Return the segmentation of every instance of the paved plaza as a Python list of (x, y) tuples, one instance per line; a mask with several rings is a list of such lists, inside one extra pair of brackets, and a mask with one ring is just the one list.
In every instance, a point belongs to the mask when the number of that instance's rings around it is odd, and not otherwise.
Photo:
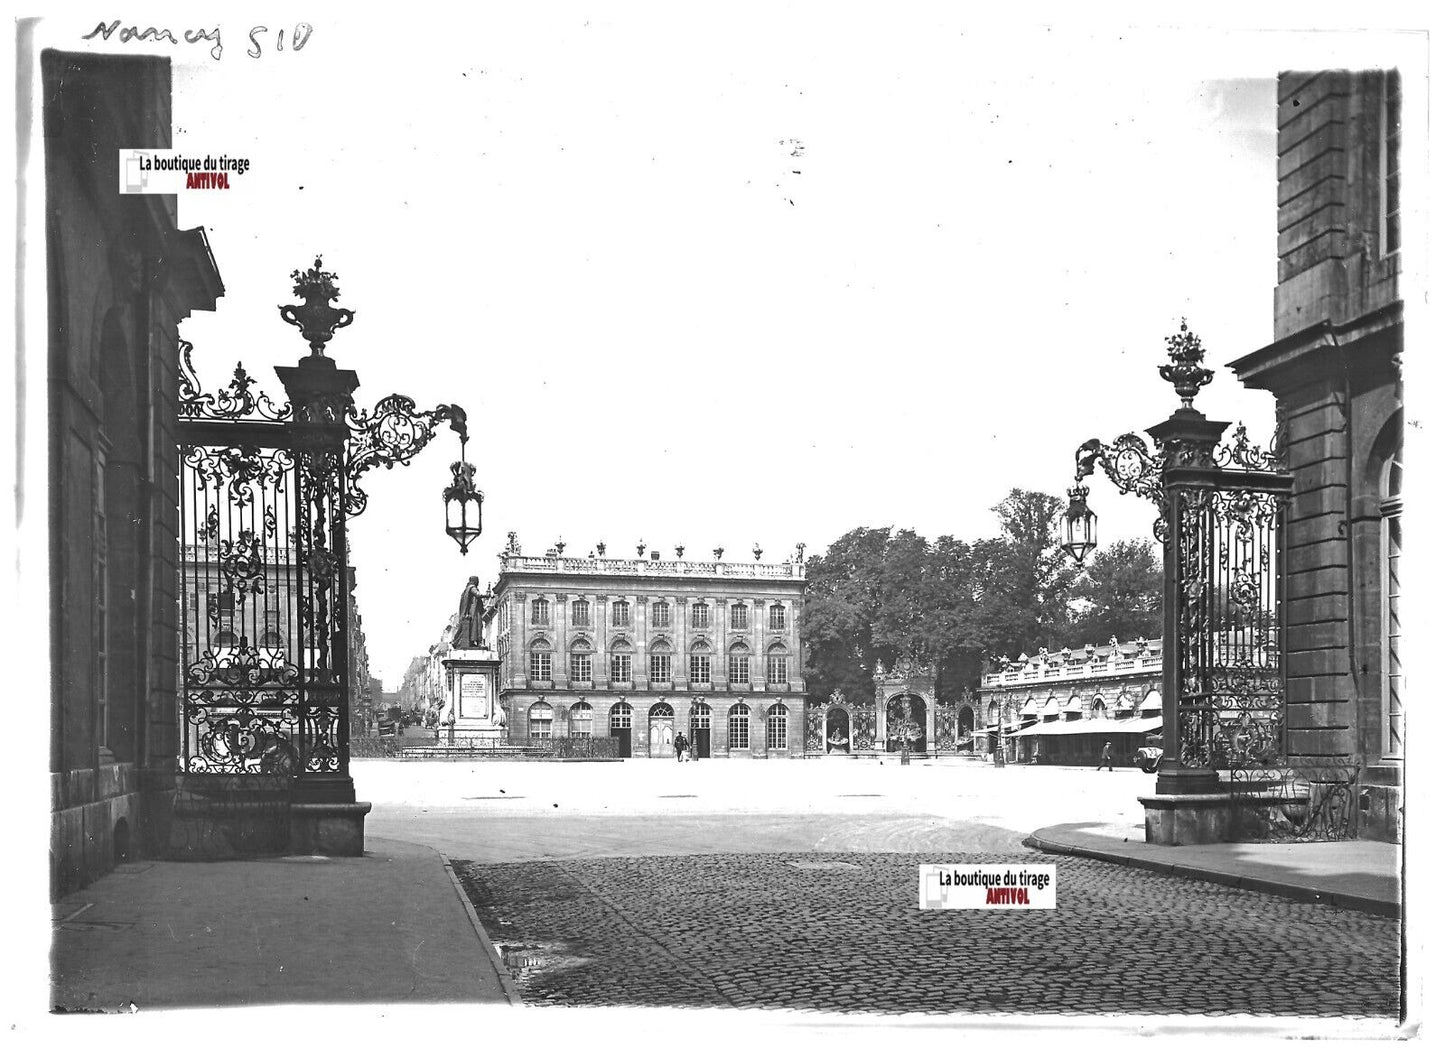
[[(357, 785), (374, 804), (368, 833), (431, 845), (445, 854), (526, 1003), (541, 1005), (655, 1006), (974, 1014), (1241, 1014), (1395, 1019), (1399, 1012), (1399, 923), (1392, 919), (1074, 857), (1043, 855), (1021, 845), (1034, 829), (1065, 822), (1132, 828), (1143, 841), (1139, 795), (1152, 789), (1153, 778), (1132, 770), (1004, 768), (949, 762), (806, 761), (676, 762), (636, 760), (609, 764), (357, 762)], [(1060, 897), (1055, 911), (918, 911), (919, 863), (1058, 863)]]

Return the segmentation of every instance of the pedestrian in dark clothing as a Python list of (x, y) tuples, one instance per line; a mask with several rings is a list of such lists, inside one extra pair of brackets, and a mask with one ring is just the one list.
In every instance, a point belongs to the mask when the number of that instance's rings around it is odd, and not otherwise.
[(674, 747), (677, 761), (682, 762), (684, 753), (688, 747), (688, 740), (680, 733), (674, 738)]
[(1100, 763), (1096, 768), (1096, 772), (1106, 766), (1112, 773), (1112, 743), (1106, 742), (1103, 747), (1101, 754)]

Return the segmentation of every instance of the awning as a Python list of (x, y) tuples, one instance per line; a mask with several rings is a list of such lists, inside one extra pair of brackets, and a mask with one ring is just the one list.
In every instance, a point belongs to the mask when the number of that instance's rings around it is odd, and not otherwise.
[(1143, 733), (1162, 729), (1162, 717), (1157, 717), (1120, 719), (1090, 718), (1058, 722), (1041, 725), (1030, 733), (1036, 735), (1070, 735)]

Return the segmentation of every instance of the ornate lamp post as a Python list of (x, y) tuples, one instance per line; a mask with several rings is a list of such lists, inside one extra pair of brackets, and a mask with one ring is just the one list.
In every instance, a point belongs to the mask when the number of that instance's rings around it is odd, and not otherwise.
[(1099, 465), (1119, 491), (1147, 497), (1158, 509), (1153, 531), (1164, 547), (1163, 727), (1164, 755), (1158, 773), (1158, 795), (1200, 794), (1218, 788), (1218, 767), (1280, 752), (1284, 686), (1279, 664), (1279, 593), (1272, 556), (1278, 545), (1279, 506), (1288, 495), (1292, 478), (1281, 470), (1273, 454), (1250, 444), (1241, 425), (1228, 446), (1220, 443), (1228, 423), (1208, 419), (1192, 405), (1201, 387), (1212, 379), (1213, 371), (1202, 366), (1204, 348), (1182, 320), (1179, 332), (1167, 338), (1169, 362), (1158, 369), (1182, 401), (1170, 417), (1147, 431), (1156, 448), (1134, 433), (1122, 434), (1111, 445), (1092, 438), (1077, 449), (1075, 483), (1060, 529), (1061, 544), (1080, 562), (1097, 542), (1094, 516), (1088, 509), (1082, 480)]
[[(454, 403), (419, 412), (413, 399), (393, 393), (368, 411), (355, 406), (357, 374), (338, 367), (325, 351), (330, 339), (355, 320), (353, 311), (333, 305), (339, 296), (335, 274), (324, 270), (320, 256), (311, 268), (291, 273), (298, 304), (279, 306), (280, 318), (299, 329), (311, 352), (294, 365), (275, 368), (290, 401), (281, 407), (249, 388), (254, 382), (239, 364), (229, 385), (216, 393), (203, 393), (190, 361), (191, 346), (182, 343), (177, 437), (181, 447), (180, 532), (188, 595), (235, 599), (232, 620), (242, 643), (258, 645), (227, 659), (221, 656), (221, 616), (210, 604), (182, 614), (183, 781), (200, 787), (241, 776), (267, 773), (291, 782), (290, 851), (361, 855), (365, 804), (358, 804), (349, 771), (350, 712), (353, 706), (349, 678), (347, 524), (368, 506), (360, 478), (372, 467), (406, 465), (433, 439), (437, 425), (447, 420), (466, 445), (466, 412)], [(480, 533), (480, 501), (464, 449), (447, 490), (446, 530), (463, 548)]]

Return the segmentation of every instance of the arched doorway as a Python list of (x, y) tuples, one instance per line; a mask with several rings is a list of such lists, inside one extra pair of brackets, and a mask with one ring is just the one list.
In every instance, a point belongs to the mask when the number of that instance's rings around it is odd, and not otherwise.
[(836, 707), (828, 710), (825, 722), (825, 753), (849, 753), (851, 749), (850, 734), (850, 719), (848, 711), (843, 708)]
[(711, 708), (706, 703), (698, 703), (692, 708), (690, 720), (690, 738), (694, 759), (710, 758)]
[(891, 752), (901, 749), (901, 734), (910, 722), (917, 736), (910, 740), (910, 752), (926, 752), (927, 740), (927, 708), (922, 698), (913, 694), (901, 694), (889, 700), (887, 708), (888, 730), (887, 750)]
[(620, 701), (610, 710), (609, 725), (610, 735), (617, 744), (619, 757), (626, 758), (631, 757), (632, 739), (632, 707), (626, 703)]
[(658, 703), (649, 710), (649, 756), (656, 758), (665, 758), (674, 754), (673, 743), (675, 735), (675, 717), (673, 708), (665, 703)]

